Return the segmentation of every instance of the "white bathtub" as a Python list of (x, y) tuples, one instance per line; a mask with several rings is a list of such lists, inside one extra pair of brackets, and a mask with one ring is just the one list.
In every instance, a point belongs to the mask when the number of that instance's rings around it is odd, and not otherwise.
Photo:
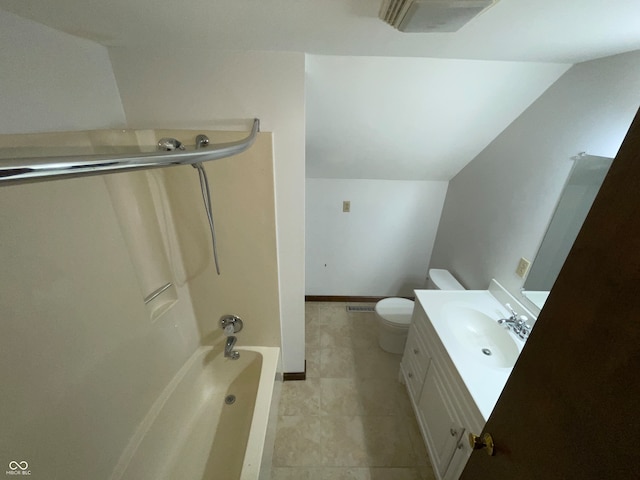
[[(236, 360), (224, 358), (221, 344), (214, 347), (200, 347), (175, 376), (155, 402), (126, 447), (110, 480), (254, 480), (266, 476), (262, 458), (271, 459), (266, 433), (270, 418), (274, 419), (273, 402), (279, 358), (279, 348), (263, 347), (237, 347), (241, 357)], [(227, 395), (235, 395), (236, 401), (230, 405), (224, 404)]]

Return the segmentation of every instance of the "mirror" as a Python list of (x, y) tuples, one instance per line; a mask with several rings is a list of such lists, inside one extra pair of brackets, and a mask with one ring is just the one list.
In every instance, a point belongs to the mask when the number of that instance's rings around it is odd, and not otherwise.
[(541, 309), (578, 234), (613, 160), (611, 158), (587, 155), (582, 153), (574, 158), (575, 163), (570, 173), (537, 254), (522, 288), (523, 295)]

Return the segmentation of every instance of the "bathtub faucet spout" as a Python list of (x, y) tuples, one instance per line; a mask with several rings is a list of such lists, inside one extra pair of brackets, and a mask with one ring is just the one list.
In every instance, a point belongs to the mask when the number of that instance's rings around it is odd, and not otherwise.
[(234, 360), (239, 358), (240, 354), (239, 352), (233, 350), (237, 340), (236, 336), (234, 334), (242, 330), (243, 326), (242, 320), (236, 315), (223, 315), (220, 319), (219, 324), (227, 338), (225, 344), (224, 355), (226, 358), (230, 358)]
[(233, 336), (227, 336), (224, 351), (224, 355), (226, 358), (230, 358), (234, 360), (239, 358), (240, 354), (238, 351), (234, 351), (233, 349), (237, 341), (237, 337)]

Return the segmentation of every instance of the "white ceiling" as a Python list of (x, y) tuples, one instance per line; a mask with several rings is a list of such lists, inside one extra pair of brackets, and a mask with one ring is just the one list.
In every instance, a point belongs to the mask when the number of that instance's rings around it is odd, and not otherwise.
[(0, 0), (1, 8), (69, 33), (94, 40), (106, 46), (207, 47), (214, 49), (295, 51), (317, 54), (336, 55), (407, 56), (572, 63), (640, 48), (640, 0), (503, 0), (455, 33), (409, 34), (399, 32), (377, 18), (381, 0), (155, 0)]
[(382, 0), (182, 0), (178, 3), (167, 0), (0, 0), (0, 7), (49, 26), (109, 46), (149, 46), (156, 53), (164, 47), (169, 55), (181, 49), (298, 51), (308, 53), (306, 96), (307, 128), (307, 175), (313, 177), (448, 180), (470, 161), (572, 64), (640, 48), (640, 0), (503, 0), (455, 33), (410, 34), (398, 32), (377, 17)]

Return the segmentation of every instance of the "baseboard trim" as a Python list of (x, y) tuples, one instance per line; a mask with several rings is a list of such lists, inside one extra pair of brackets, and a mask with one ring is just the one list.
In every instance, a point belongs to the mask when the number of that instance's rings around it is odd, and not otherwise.
[(284, 372), (283, 375), (283, 382), (290, 381), (302, 381), (306, 380), (306, 361), (305, 359), (304, 371), (302, 372)]
[[(305, 302), (341, 302), (346, 303), (351, 302), (372, 303), (376, 303), (381, 300), (388, 297), (360, 296), (329, 296), (309, 295), (305, 295)], [(415, 300), (415, 297), (409, 297), (404, 296), (396, 298), (405, 298), (411, 300)]]

